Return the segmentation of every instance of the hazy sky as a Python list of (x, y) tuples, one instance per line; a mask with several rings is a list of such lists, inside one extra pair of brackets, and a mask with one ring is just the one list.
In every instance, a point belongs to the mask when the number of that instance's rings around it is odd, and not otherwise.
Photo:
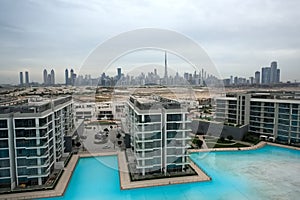
[[(50, 71), (53, 67), (56, 72), (58, 82), (63, 82), (63, 74), (66, 67), (78, 70), (85, 59), (96, 46), (108, 39), (123, 32), (141, 28), (159, 28), (173, 30), (185, 35), (194, 40), (205, 50), (217, 67), (220, 73), (224, 78), (233, 75), (246, 77), (253, 76), (255, 71), (264, 66), (269, 66), (272, 60), (276, 60), (281, 71), (282, 80), (300, 80), (300, 1), (296, 0), (210, 0), (205, 1), (199, 0), (190, 1), (186, 0), (161, 1), (125, 0), (96, 0), (91, 1), (79, 0), (0, 0), (0, 83), (18, 83), (18, 72), (28, 70), (30, 74), (30, 80), (42, 82), (42, 72), (45, 67)], [(163, 54), (160, 61), (160, 57), (154, 56), (151, 62), (147, 57), (145, 65), (152, 63), (163, 66)], [(184, 69), (174, 62), (174, 69)], [(122, 66), (121, 60), (115, 65)]]

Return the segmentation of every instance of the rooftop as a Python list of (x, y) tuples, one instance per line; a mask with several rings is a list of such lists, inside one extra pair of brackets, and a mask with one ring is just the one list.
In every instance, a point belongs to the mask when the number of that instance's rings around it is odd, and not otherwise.
[(26, 98), (20, 99), (12, 99), (11, 101), (3, 102), (0, 106), (0, 113), (2, 114), (17, 113), (40, 113), (52, 108), (52, 106), (56, 107), (57, 106), (72, 100), (72, 96), (67, 96), (54, 98), (54, 99), (50, 98), (46, 98), (37, 96), (35, 97)]
[(176, 100), (171, 99), (162, 97), (160, 96), (151, 96), (147, 97), (141, 96), (130, 96), (129, 101), (141, 110), (157, 109), (160, 107), (162, 107), (166, 109), (181, 109), (181, 103)]
[(250, 95), (252, 99), (266, 99), (271, 100), (269, 99), (276, 100), (300, 100), (300, 92), (298, 91), (288, 92), (280, 91), (282, 92), (274, 91), (248, 91), (250, 92), (234, 93), (229, 93), (225, 96), (228, 97), (235, 97), (238, 95), (243, 94)]

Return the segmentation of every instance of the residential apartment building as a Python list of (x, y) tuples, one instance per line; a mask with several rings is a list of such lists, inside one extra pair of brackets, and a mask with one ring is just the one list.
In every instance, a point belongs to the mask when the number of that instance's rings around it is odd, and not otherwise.
[(174, 100), (158, 97), (145, 98), (141, 97), (131, 96), (128, 102), (128, 114), (127, 118), (132, 139), (132, 145), (137, 164), (136, 168), (140, 174), (144, 175), (150, 172), (159, 171), (165, 174), (169, 171), (176, 169), (183, 170), (188, 164), (188, 158), (187, 149), (189, 146), (191, 127), (190, 129), (191, 122), (187, 117), (188, 115), (187, 108), (182, 106), (179, 102)]
[(249, 124), (249, 132), (256, 133), (262, 135), (273, 137), (279, 142), (288, 143), (300, 143), (300, 94), (294, 93), (249, 93), (245, 94), (226, 95), (227, 97), (216, 98), (216, 120), (234, 124)]
[(41, 185), (45, 183), (54, 169), (56, 164), (61, 161), (64, 153), (64, 136), (70, 133), (74, 128), (73, 105), (71, 96), (54, 99), (48, 99), (36, 97), (19, 101), (14, 101), (0, 105), (0, 186), (14, 188), (19, 185), (23, 184), (30, 185)]
[(75, 103), (74, 106), (75, 116), (77, 120), (82, 119), (86, 120), (84, 121), (89, 121), (93, 119), (91, 118), (95, 118), (95, 111), (96, 113), (95, 103), (92, 103), (88, 102), (90, 103)]
[(96, 105), (96, 111), (97, 119), (100, 120), (108, 120), (117, 119), (121, 119), (125, 117), (125, 108), (126, 102), (120, 101), (121, 102), (113, 101), (107, 101), (105, 102), (97, 102)]

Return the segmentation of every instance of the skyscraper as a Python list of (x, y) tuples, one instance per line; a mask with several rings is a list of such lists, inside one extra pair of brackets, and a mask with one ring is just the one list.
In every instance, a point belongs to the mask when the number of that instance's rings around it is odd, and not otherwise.
[(51, 75), (51, 80), (50, 84), (53, 85), (55, 84), (55, 73), (53, 69), (52, 68), (51, 73), (50, 77)]
[(280, 69), (277, 69), (276, 78), (276, 83), (280, 83)]
[(168, 77), (167, 62), (167, 53), (165, 50), (165, 64), (164, 79), (164, 84), (166, 84), (167, 86), (168, 82)]
[(29, 75), (28, 71), (25, 71), (25, 84), (28, 85), (29, 85)]
[(72, 68), (70, 71), (70, 84), (73, 85), (74, 83), (74, 71)]
[(271, 68), (269, 67), (263, 67), (262, 70), (262, 78), (261, 83), (264, 84), (270, 84), (271, 70)]
[(121, 76), (121, 68), (117, 68), (117, 80), (120, 80)]
[(271, 61), (270, 76), (270, 83), (277, 83), (276, 79), (277, 81), (277, 62), (273, 61), (272, 63)]
[(68, 69), (65, 69), (65, 85), (68, 85), (69, 81), (69, 76)]
[(44, 69), (43, 73), (43, 77), (44, 85), (48, 85), (50, 83), (47, 82), (47, 78), (48, 74), (46, 69)]
[(260, 84), (260, 73), (261, 72), (257, 71), (255, 73), (255, 84)]
[(20, 85), (23, 85), (24, 84), (23, 77), (23, 72), (20, 72)]

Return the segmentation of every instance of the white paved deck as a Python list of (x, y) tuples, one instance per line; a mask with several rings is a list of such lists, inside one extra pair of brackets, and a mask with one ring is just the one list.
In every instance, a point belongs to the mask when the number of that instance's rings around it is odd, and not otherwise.
[[(64, 193), (67, 187), (74, 170), (79, 158), (84, 157), (107, 156), (118, 155), (119, 168), (120, 188), (123, 189), (127, 189), (147, 187), (165, 185), (186, 183), (203, 181), (207, 181), (211, 180), (200, 168), (191, 161), (190, 164), (198, 174), (198, 176), (189, 176), (181, 177), (167, 178), (152, 180), (139, 181), (131, 182), (128, 171), (128, 167), (126, 162), (125, 153), (121, 152), (111, 151), (113, 152), (91, 153), (84, 153), (73, 155), (62, 175), (54, 190), (49, 190), (29, 192), (6, 194), (0, 195), (0, 199), (14, 200), (21, 199), (30, 199), (52, 197), (62, 196)], [(197, 149), (189, 150), (190, 153), (195, 152), (225, 151), (250, 150), (261, 148), (267, 144), (291, 149), (300, 150), (300, 147), (294, 147), (280, 144), (265, 142), (261, 142), (258, 144), (250, 147), (232, 148), (203, 149)]]
[[(225, 148), (216, 148), (200, 149), (192, 149), (188, 150), (189, 153), (198, 152), (205, 152), (222, 151), (234, 151), (243, 150), (241, 151), (246, 150), (252, 150), (260, 148), (264, 146), (269, 143), (266, 142), (262, 141), (261, 142), (253, 146), (249, 147), (241, 147)], [(272, 143), (270, 143), (270, 144), (274, 144)]]
[(104, 156), (117, 155), (117, 152), (105, 152), (101, 153), (95, 153), (89, 154), (91, 153), (77, 154), (73, 155), (66, 168), (64, 168), (64, 171), (57, 184), (54, 190), (48, 190), (29, 192), (25, 192), (6, 194), (0, 195), (0, 199), (14, 200), (21, 199), (30, 199), (41, 198), (52, 197), (63, 196), (64, 193), (67, 187), (74, 170), (79, 158), (81, 157), (85, 157)]
[(200, 168), (191, 161), (190, 166), (196, 171), (198, 175), (188, 176), (165, 178), (149, 180), (139, 181), (131, 181), (130, 178), (128, 171), (128, 166), (126, 161), (125, 152), (119, 152), (119, 157), (118, 155), (119, 163), (120, 187), (122, 189), (144, 188), (145, 187), (159, 186), (173, 184), (178, 184), (196, 182), (210, 181), (212, 179), (204, 173)]

